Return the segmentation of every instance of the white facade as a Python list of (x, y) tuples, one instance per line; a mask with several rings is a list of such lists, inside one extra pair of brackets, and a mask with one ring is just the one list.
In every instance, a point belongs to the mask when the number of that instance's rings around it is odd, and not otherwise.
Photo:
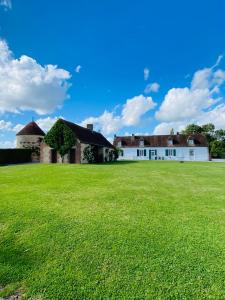
[(120, 147), (122, 153), (120, 153), (118, 160), (168, 160), (189, 161), (209, 161), (209, 152), (208, 147), (175, 147), (171, 146), (169, 147)]

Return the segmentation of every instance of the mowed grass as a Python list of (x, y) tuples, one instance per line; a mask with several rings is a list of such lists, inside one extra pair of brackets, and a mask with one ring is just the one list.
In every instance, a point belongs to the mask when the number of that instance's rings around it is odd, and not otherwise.
[(0, 167), (0, 296), (4, 297), (17, 292), (21, 293), (24, 299), (140, 299), (225, 299), (225, 163), (189, 163), (149, 161), (150, 162), (122, 162), (98, 165), (27, 165)]

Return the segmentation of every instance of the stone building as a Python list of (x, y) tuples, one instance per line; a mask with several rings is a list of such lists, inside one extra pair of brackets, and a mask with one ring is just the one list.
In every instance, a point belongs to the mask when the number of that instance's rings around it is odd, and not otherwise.
[(34, 150), (32, 154), (32, 162), (36, 162), (40, 161), (40, 146), (44, 138), (45, 134), (39, 126), (33, 121), (29, 123), (24, 127), (24, 128), (17, 133), (16, 138), (16, 147), (20, 149), (32, 149)]
[[(115, 147), (100, 133), (93, 130), (93, 124), (88, 124), (86, 128), (65, 120), (59, 119), (62, 123), (70, 128), (74, 134), (75, 138), (76, 138), (76, 142), (75, 146), (70, 149), (69, 153), (64, 156), (64, 163), (89, 163), (85, 157), (84, 152), (86, 147), (91, 147), (95, 158), (95, 162), (99, 163), (114, 160), (115, 156)], [(44, 163), (61, 163), (62, 161), (61, 156), (53, 149), (49, 147), (46, 143), (42, 142), (40, 148), (40, 161)]]

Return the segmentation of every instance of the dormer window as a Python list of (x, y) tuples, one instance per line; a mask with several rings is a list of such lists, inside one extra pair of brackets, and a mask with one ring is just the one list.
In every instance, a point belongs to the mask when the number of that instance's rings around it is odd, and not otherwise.
[(122, 142), (120, 141), (118, 141), (117, 146), (118, 147), (120, 148), (122, 146)]
[(173, 140), (172, 139), (168, 139), (168, 144), (169, 146), (173, 145)]
[(144, 140), (140, 140), (139, 145), (140, 147), (144, 147)]
[(194, 144), (194, 140), (192, 139), (188, 139), (188, 144), (189, 146), (193, 146)]

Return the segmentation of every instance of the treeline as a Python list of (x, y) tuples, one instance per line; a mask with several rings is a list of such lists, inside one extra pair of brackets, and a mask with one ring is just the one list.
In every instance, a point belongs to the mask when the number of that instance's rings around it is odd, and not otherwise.
[(184, 134), (188, 134), (186, 135), (193, 134), (204, 134), (206, 137), (208, 141), (210, 154), (212, 158), (225, 158), (225, 130), (221, 129), (215, 130), (215, 125), (211, 123), (200, 126), (195, 124), (190, 124), (181, 132)]

